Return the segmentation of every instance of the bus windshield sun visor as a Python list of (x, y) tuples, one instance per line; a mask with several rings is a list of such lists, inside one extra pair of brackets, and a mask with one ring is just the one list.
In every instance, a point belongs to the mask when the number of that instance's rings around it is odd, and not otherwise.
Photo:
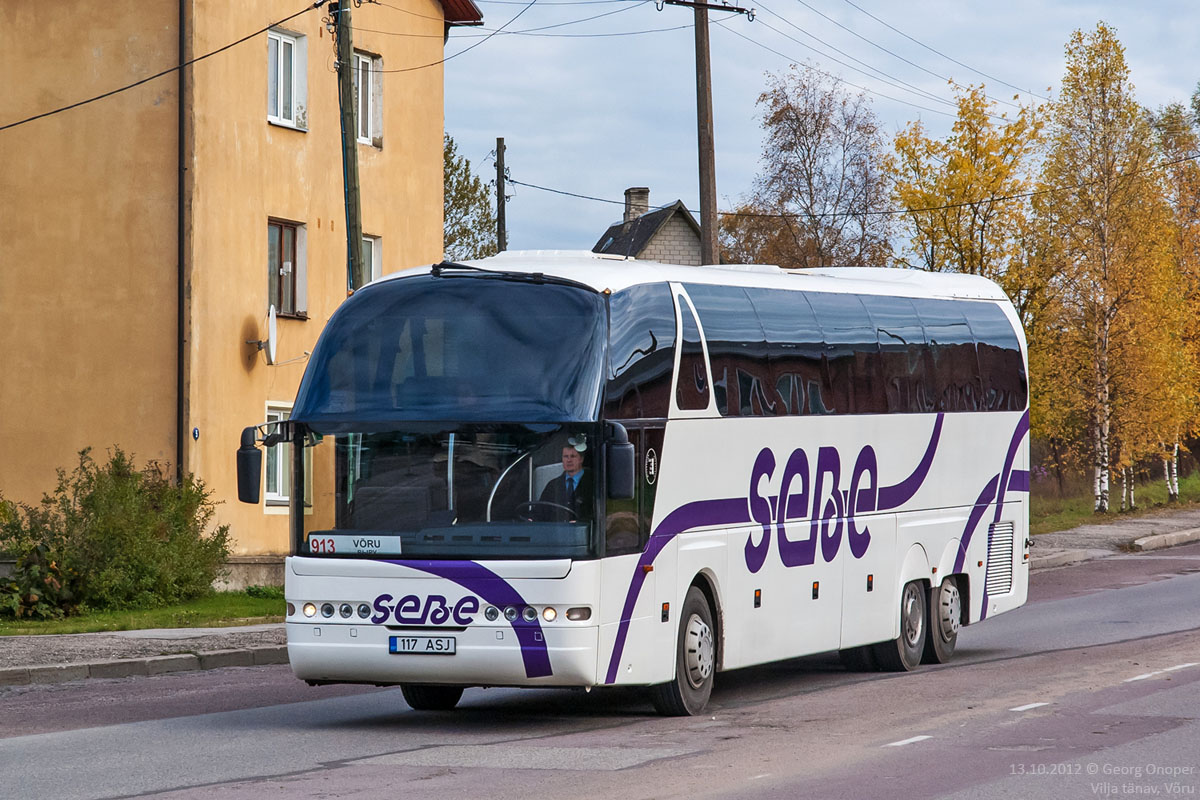
[(554, 282), (538, 283), (503, 279), (450, 281), (427, 275), (375, 283), (356, 293), (338, 309), (323, 332), (301, 384), (291, 418), (318, 432), (335, 432), (350, 422), (360, 430), (363, 424), (440, 420), (530, 422), (584, 422), (598, 419), (605, 358), (606, 318), (604, 299), (594, 291)]

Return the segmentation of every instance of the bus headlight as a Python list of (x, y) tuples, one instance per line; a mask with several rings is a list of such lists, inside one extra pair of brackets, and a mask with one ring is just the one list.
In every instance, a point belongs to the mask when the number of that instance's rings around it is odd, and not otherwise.
[(357, 608), (357, 613), (359, 617), (365, 619), (369, 617), (371, 613), (371, 607), (366, 603), (360, 603)]
[(519, 616), (519, 612), (517, 608), (513, 606), (506, 606), (504, 610), (505, 619), (511, 622), (516, 620)]
[(578, 607), (568, 609), (566, 613), (567, 619), (573, 621), (585, 621), (591, 618), (591, 609), (588, 607)]
[(555, 608), (551, 607), (547, 607), (543, 609), (542, 616), (546, 622), (553, 622), (557, 617), (557, 612)]
[(354, 612), (353, 607), (348, 603), (342, 603), (339, 607), (339, 612), (341, 617), (346, 618), (351, 617)]
[(326, 618), (330, 618), (334, 615), (335, 611), (334, 607), (332, 603), (327, 602), (322, 604), (321, 608), (321, 612), (322, 616)]
[(489, 621), (496, 621), (500, 615), (499, 609), (494, 606), (489, 606), (485, 608), (484, 613), (485, 618)]
[(317, 612), (317, 608), (315, 604), (310, 602), (304, 604), (303, 609), (303, 613), (305, 617), (314, 617)]
[(291, 602), (287, 602), (286, 606), (287, 608), (287, 616), (293, 616), (296, 612), (295, 605)]
[(523, 619), (527, 622), (536, 622), (538, 614), (537, 610), (531, 606), (525, 606), (522, 613)]

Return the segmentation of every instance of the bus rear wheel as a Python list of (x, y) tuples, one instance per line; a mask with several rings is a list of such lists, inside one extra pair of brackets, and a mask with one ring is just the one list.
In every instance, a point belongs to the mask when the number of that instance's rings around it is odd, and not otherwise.
[(910, 671), (918, 667), (921, 662), (926, 642), (927, 630), (926, 590), (921, 582), (915, 581), (905, 585), (901, 596), (900, 613), (900, 635), (894, 640), (874, 645), (876, 661), (880, 668), (886, 671)]
[(401, 684), (401, 690), (404, 698), (408, 705), (415, 710), (430, 711), (440, 711), (453, 709), (460, 700), (464, 690), (462, 686), (427, 685), (419, 684)]
[(952, 577), (947, 577), (941, 585), (930, 590), (928, 615), (929, 621), (928, 633), (923, 658), (923, 663), (947, 663), (953, 655), (961, 622), (962, 605), (961, 597), (956, 580)]
[(704, 710), (712, 691), (715, 662), (716, 644), (712, 612), (705, 595), (693, 585), (688, 591), (682, 609), (677, 645), (676, 672), (674, 681), (651, 687), (651, 699), (656, 710), (663, 716), (687, 716), (699, 714)]

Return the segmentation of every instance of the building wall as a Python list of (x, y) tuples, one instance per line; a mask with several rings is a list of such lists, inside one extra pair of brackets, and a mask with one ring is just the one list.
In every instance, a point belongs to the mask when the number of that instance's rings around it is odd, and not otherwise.
[[(119, 445), (144, 460), (175, 461), (176, 379), (177, 80), (173, 74), (95, 104), (0, 133), (0, 494), (35, 501), (80, 447)], [(186, 154), (185, 467), (205, 481), (219, 502), (216, 524), (230, 523), (236, 555), (279, 554), (289, 549), (285, 509), (237, 503), (234, 456), (241, 428), (264, 421), (268, 402), (290, 404), (319, 333), (346, 293), (346, 240), (334, 47), (317, 9), (282, 26), (307, 40), (307, 131), (294, 130), (267, 122), (267, 40), (266, 33), (192, 66), (188, 72)], [(0, 124), (114, 88), (178, 63), (177, 4), (124, 1), (101, 5), (77, 0), (67, 3), (3, 3), (0, 12), (0, 66), (12, 79), (0, 87)], [(435, 261), (442, 253), (442, 67), (382, 74), (382, 147), (358, 144), (364, 232), (382, 238), (384, 272)], [(368, 4), (353, 9), (355, 28), (413, 34), (405, 37), (355, 30), (355, 48), (381, 57), (383, 71), (434, 64), (442, 58), (442, 8), (436, 0), (393, 0), (392, 7)], [(268, 217), (304, 224), (307, 237), (307, 319), (279, 319), (277, 366), (246, 341), (266, 338)], [(188, 0), (189, 57), (210, 52), (299, 9), (288, 0)], [(331, 472), (329, 454), (318, 454), (318, 463)]]
[[(35, 502), (55, 485), (55, 468), (71, 468), (80, 449), (92, 446), (98, 459), (117, 444), (139, 460), (175, 461), (176, 373), (177, 81), (173, 73), (115, 96), (0, 132), (0, 494), (11, 500)], [(177, 64), (176, 4), (120, 0), (103, 3), (0, 3), (0, 125), (86, 99)]]
[[(346, 295), (346, 234), (334, 45), (318, 11), (287, 22), (286, 30), (307, 37), (308, 130), (300, 131), (267, 123), (267, 43), (263, 36), (194, 72), (195, 132), (191, 295), (192, 339), (189, 343), (189, 428), (199, 428), (200, 438), (189, 442), (187, 464), (227, 501), (217, 511), (217, 522), (231, 524), (236, 554), (285, 553), (289, 547), (286, 508), (237, 503), (234, 455), (242, 427), (265, 421), (267, 402), (290, 404), (320, 331)], [(384, 272), (434, 262), (442, 253), (442, 72), (440, 67), (382, 74), (382, 148), (358, 144), (363, 232), (382, 237)], [(400, 37), (355, 30), (354, 48), (381, 57), (383, 71), (430, 64), (442, 58), (441, 6), (432, 0), (401, 0), (394, 4), (413, 13), (367, 4), (353, 9), (354, 28), (425, 34), (418, 37)], [(281, 218), (305, 225), (307, 236), (307, 319), (279, 319), (277, 365), (266, 365), (265, 356), (245, 341), (265, 338), (268, 305), (267, 218)], [(259, 0), (232, 7), (217, 0), (196, 2), (196, 49), (204, 52), (295, 9), (281, 0)], [(327, 516), (332, 482), (332, 456), (317, 449), (316, 512)]]
[(667, 222), (641, 252), (638, 258), (673, 264), (697, 266), (701, 264), (701, 251), (699, 238), (692, 227), (676, 212)]

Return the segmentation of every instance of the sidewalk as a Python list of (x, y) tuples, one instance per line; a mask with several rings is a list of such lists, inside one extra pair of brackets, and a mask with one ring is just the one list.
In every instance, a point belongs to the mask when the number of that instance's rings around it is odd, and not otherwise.
[[(283, 623), (240, 627), (165, 629), (62, 635), (0, 637), (0, 688), (32, 684), (50, 684), (83, 679), (157, 675), (176, 671), (288, 663)], [(1031, 551), (1031, 568), (1036, 571), (1129, 552), (1146, 551), (1200, 541), (1200, 508), (1098, 525), (1087, 525), (1064, 532), (1038, 535)]]

